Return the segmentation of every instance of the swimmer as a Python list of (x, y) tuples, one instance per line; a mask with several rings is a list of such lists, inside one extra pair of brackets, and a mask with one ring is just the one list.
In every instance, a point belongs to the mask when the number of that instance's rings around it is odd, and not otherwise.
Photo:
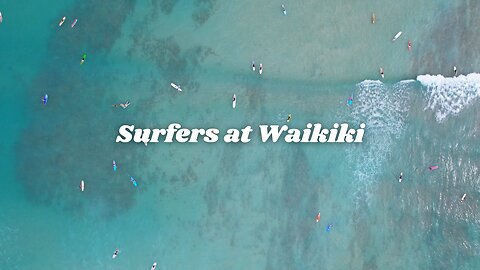
[(454, 76), (457, 76), (457, 69), (455, 65), (453, 68), (454, 72)]
[(461, 199), (462, 203), (465, 199), (467, 194), (466, 193), (464, 194), (463, 195)]
[(292, 118), (291, 114), (289, 114), (287, 118), (287, 123), (289, 123), (290, 122)]
[(119, 253), (119, 251), (120, 250), (116, 249), (112, 256), (112, 259), (115, 259)]
[(62, 26), (66, 19), (66, 17), (63, 17), (59, 23), (59, 26)]
[(384, 77), (384, 70), (381, 66), (380, 70), (380, 74), (383, 79)]
[(85, 60), (86, 60), (87, 54), (83, 54), (80, 64), (83, 64)]
[(261, 75), (263, 72), (263, 67), (262, 63), (260, 63), (259, 68), (259, 74)]
[(252, 70), (255, 71), (256, 70), (255, 63), (256, 62), (252, 61)]
[(399, 181), (401, 184), (403, 177), (403, 172), (401, 172), (399, 177)]

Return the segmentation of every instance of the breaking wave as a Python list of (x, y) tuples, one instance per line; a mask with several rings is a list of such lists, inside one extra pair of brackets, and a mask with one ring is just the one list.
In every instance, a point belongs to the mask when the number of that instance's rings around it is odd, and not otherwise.
[(444, 77), (441, 75), (421, 75), (416, 78), (426, 89), (425, 93), (426, 97), (426, 105), (425, 110), (429, 109), (434, 112), (437, 122), (441, 122), (449, 116), (458, 114), (459, 113), (476, 99), (480, 96), (480, 74), (476, 73), (472, 73), (467, 75), (461, 75), (457, 77)]
[[(355, 181), (354, 186), (355, 195), (358, 199), (369, 200), (374, 181), (382, 169), (383, 164), (387, 159), (395, 140), (399, 138), (403, 132), (405, 123), (409, 108), (409, 98), (408, 89), (415, 81), (402, 81), (392, 86), (388, 86), (379, 81), (366, 80), (356, 85), (355, 98), (351, 113), (351, 121), (354, 123), (366, 122), (366, 134), (364, 142), (356, 147), (349, 149), (347, 155), (349, 162), (354, 170)], [(358, 147), (362, 149), (355, 149)]]

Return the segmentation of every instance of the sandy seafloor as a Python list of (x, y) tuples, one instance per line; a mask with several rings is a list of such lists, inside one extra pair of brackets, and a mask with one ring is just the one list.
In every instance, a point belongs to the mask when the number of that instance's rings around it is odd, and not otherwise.
[[(3, 22), (0, 26), (0, 86), (2, 135), (0, 142), (0, 269), (148, 269), (157, 260), (159, 269), (480, 269), (480, 139), (480, 56), (480, 2), (472, 0), (398, 1), (351, 1), (285, 0), (287, 16), (281, 14), (281, 1), (227, 1), (213, 0), (33, 1), (0, 1)], [(261, 143), (257, 131), (249, 144), (135, 144), (115, 144), (118, 126), (128, 123), (147, 128), (164, 127), (174, 121), (188, 127), (240, 128), (246, 125), (283, 124), (288, 114), (294, 116), (289, 126), (303, 128), (309, 121), (330, 125), (336, 122), (367, 125), (363, 144), (309, 144)], [(251, 71), (251, 60), (264, 65), (262, 77)], [(110, 105), (128, 100), (133, 104), (125, 110)], [(183, 92), (177, 92), (168, 85), (172, 81), (182, 84)], [(87, 183), (83, 194), (77, 187), (81, 178)], [(231, 109), (232, 94), (237, 94), (237, 109)], [(139, 181), (136, 189), (128, 181), (131, 174)], [(45, 107), (40, 99), (46, 92), (51, 97)], [(390, 41), (399, 30), (404, 33), (395, 43)], [(379, 67), (385, 67), (385, 79), (380, 82)], [(354, 95), (353, 107), (346, 106), (347, 97)], [(121, 254), (113, 261), (110, 256), (117, 247)], [(84, 65), (78, 64), (83, 53), (89, 54)], [(372, 11), (377, 15), (376, 25), (369, 22)], [(60, 28), (57, 23), (64, 15), (68, 21)], [(323, 213), (320, 223), (314, 222), (317, 211)], [(429, 165), (439, 165), (439, 170), (428, 172)], [(116, 161), (119, 169), (113, 173), (111, 162)], [(454, 64), (460, 75), (452, 79)], [(400, 172), (404, 173), (403, 183), (396, 181)], [(413, 50), (407, 51), (407, 41), (412, 40)], [(79, 19), (75, 28), (69, 27), (75, 17)], [(326, 224), (333, 224), (332, 231), (326, 232)], [(467, 192), (466, 201), (459, 200)]]

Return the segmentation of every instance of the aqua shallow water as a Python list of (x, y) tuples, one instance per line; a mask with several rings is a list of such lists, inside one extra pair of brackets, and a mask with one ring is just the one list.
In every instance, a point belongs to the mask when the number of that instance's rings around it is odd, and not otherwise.
[[(49, 5), (17, 2), (3, 3), (0, 8), (5, 20), (0, 26), (2, 66), (2, 132), (1, 157), (2, 179), (0, 223), (0, 269), (148, 269), (155, 260), (162, 269), (477, 269), (479, 264), (479, 101), (478, 57), (475, 49), (479, 4), (471, 1), (431, 1), (419, 4), (415, 1), (373, 1), (368, 4), (343, 0), (332, 3), (284, 1), (289, 15), (281, 14), (281, 2), (235, 1), (171, 1), (167, 0), (112, 3), (49, 1)], [(304, 145), (260, 143), (258, 131), (250, 144), (162, 144), (142, 145), (113, 143), (119, 126), (126, 123), (153, 128), (178, 122), (185, 126), (226, 128), (284, 123), (288, 113), (293, 115), (291, 126), (303, 128), (307, 122), (368, 124), (364, 143), (356, 145)], [(251, 60), (265, 64), (262, 77), (250, 71)], [(125, 110), (110, 105), (128, 100), (133, 104)], [(41, 96), (47, 91), (51, 99), (47, 106), (41, 106)], [(182, 85), (182, 94), (168, 86), (171, 80)], [(378, 82), (380, 66), (385, 68), (386, 81)], [(86, 181), (85, 193), (77, 191), (80, 178)], [(233, 92), (237, 95), (237, 110), (230, 109)], [(451, 78), (454, 64), (464, 76)], [(131, 174), (139, 182), (136, 190), (128, 180)], [(390, 39), (399, 31), (405, 32), (394, 44)], [(78, 65), (83, 52), (88, 54), (85, 65)], [(354, 95), (353, 107), (346, 106), (347, 97)], [(376, 13), (377, 24), (370, 24), (371, 11)], [(68, 20), (61, 29), (57, 25), (63, 15)], [(110, 255), (119, 247), (120, 255), (113, 261)], [(408, 38), (413, 41), (413, 51), (407, 52)], [(112, 172), (112, 159), (118, 163), (118, 172)], [(314, 221), (318, 210), (323, 214), (320, 223)], [(436, 172), (427, 171), (430, 165), (440, 165)], [(76, 27), (70, 28), (72, 18), (79, 17)], [(404, 182), (397, 182), (399, 172), (404, 172)], [(463, 193), (468, 193), (466, 202), (458, 202)], [(334, 224), (330, 233), (325, 230), (328, 224)]]

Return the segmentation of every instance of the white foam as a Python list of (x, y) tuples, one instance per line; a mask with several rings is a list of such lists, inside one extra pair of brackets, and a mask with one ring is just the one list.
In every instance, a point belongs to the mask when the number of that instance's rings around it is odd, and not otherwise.
[(365, 80), (357, 85), (354, 104), (351, 111), (352, 123), (358, 123), (362, 122), (366, 123), (365, 139), (363, 144), (347, 150), (348, 159), (354, 169), (355, 180), (354, 183), (354, 191), (358, 200), (357, 203), (360, 201), (369, 200), (370, 195), (376, 186), (372, 184), (376, 181), (378, 173), (382, 171), (385, 162), (390, 154), (395, 138), (399, 138), (403, 133), (405, 120), (407, 116), (410, 104), (410, 96), (408, 90), (414, 80), (404, 81), (400, 82), (392, 86), (388, 86), (379, 81)]
[(472, 73), (467, 75), (461, 75), (457, 77), (444, 77), (441, 75), (421, 75), (417, 77), (417, 81), (427, 88), (425, 93), (427, 101), (427, 104), (425, 110), (430, 109), (434, 111), (437, 122), (441, 122), (450, 115), (455, 115), (459, 113), (467, 106), (480, 96), (480, 74), (476, 73)]

